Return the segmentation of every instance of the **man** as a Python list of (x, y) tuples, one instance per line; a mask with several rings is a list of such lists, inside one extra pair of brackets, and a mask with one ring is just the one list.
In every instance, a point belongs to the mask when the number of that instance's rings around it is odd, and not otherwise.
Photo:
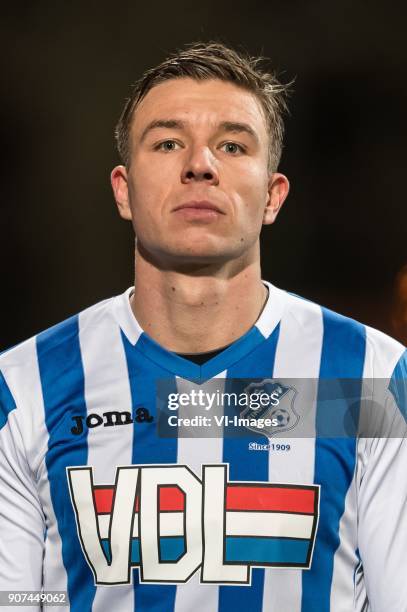
[[(324, 427), (347, 415), (339, 401), (328, 421), (324, 412), (324, 380), (350, 381), (357, 396), (356, 411), (361, 411), (362, 379), (384, 379), (381, 401), (391, 422), (401, 422), (406, 409), (403, 382), (407, 361), (403, 346), (382, 334), (261, 281), (259, 245), (260, 226), (273, 223), (288, 193), (288, 179), (277, 171), (283, 136), (284, 87), (255, 61), (219, 44), (197, 44), (179, 52), (145, 74), (132, 91), (117, 127), (118, 148), (124, 163), (113, 170), (111, 180), (120, 215), (132, 222), (136, 236), (135, 285), (120, 296), (104, 301), (6, 352), (1, 358), (0, 533), (0, 588), (12, 590), (67, 590), (71, 610), (206, 611), (314, 612), (364, 610), (400, 612), (407, 609), (405, 545), (407, 529), (406, 443), (402, 437), (339, 435), (339, 427), (328, 436)], [(239, 413), (250, 417), (244, 435), (229, 435), (225, 406), (194, 406), (201, 390), (211, 384), (217, 395), (243, 380), (244, 390), (269, 390), (277, 405), (258, 412), (253, 404)], [(312, 433), (297, 438), (291, 424), (300, 427), (308, 415)], [(310, 381), (305, 396), (286, 380)], [(269, 415), (266, 435), (262, 434), (258, 414)], [(212, 426), (210, 435), (195, 435), (205, 431), (205, 413)], [(196, 427), (191, 426), (193, 414), (203, 417)]]

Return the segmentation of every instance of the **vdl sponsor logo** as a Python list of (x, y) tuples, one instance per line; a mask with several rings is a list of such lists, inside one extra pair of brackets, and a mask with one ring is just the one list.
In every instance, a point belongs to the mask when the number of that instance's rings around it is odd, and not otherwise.
[(95, 585), (132, 584), (132, 567), (138, 567), (140, 581), (146, 583), (186, 583), (199, 569), (201, 583), (232, 584), (251, 585), (251, 567), (279, 567), (308, 569), (311, 565), (319, 512), (319, 485), (274, 484), (265, 482), (229, 482), (228, 477), (228, 464), (202, 465), (202, 478), (198, 477), (187, 465), (136, 465), (117, 467), (114, 484), (94, 484), (92, 466), (67, 466), (67, 477), (79, 537), (84, 555), (93, 573)]
[(94, 428), (100, 426), (109, 427), (123, 425), (128, 425), (134, 423), (149, 423), (153, 422), (154, 418), (150, 413), (149, 410), (143, 407), (140, 407), (135, 410), (135, 414), (134, 418), (129, 411), (110, 411), (102, 413), (102, 415), (95, 413), (90, 414), (85, 417), (81, 415), (75, 416), (72, 417), (76, 425), (71, 428), (71, 434), (78, 435), (82, 434), (85, 428)]

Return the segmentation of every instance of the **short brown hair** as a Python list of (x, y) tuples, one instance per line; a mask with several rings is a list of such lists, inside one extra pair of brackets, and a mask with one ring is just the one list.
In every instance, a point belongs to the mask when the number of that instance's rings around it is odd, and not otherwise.
[(264, 57), (253, 57), (245, 53), (237, 51), (221, 43), (215, 42), (201, 43), (193, 43), (171, 55), (159, 65), (146, 71), (138, 81), (132, 86), (130, 96), (127, 100), (115, 130), (115, 135), (118, 151), (123, 163), (128, 167), (130, 162), (130, 129), (134, 112), (140, 102), (153, 87), (167, 80), (190, 77), (197, 80), (216, 79), (233, 83), (254, 94), (262, 104), (269, 133), (269, 172), (276, 172), (281, 156), (284, 131), (283, 114), (287, 111), (286, 98), (291, 82), (287, 85), (282, 84), (273, 72), (264, 71), (260, 65), (264, 61)]

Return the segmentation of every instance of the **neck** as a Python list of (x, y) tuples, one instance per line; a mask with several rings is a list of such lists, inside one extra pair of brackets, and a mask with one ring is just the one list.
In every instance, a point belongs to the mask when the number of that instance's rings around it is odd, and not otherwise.
[(231, 343), (240, 337), (250, 329), (259, 317), (267, 298), (267, 289), (261, 281), (261, 274), (259, 260), (259, 246), (256, 244), (256, 252), (246, 257), (244, 261), (234, 261), (218, 267), (213, 265), (203, 266), (191, 273), (172, 269), (161, 269), (136, 250), (135, 283), (135, 291), (131, 298), (131, 307), (136, 318), (143, 330), (162, 346), (171, 351), (189, 353), (211, 351)]

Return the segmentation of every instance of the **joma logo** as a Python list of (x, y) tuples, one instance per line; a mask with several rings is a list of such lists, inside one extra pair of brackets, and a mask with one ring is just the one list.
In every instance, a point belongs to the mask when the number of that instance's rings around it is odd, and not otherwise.
[(80, 415), (71, 417), (75, 421), (75, 425), (71, 429), (71, 433), (75, 435), (79, 435), (83, 433), (84, 429), (84, 425), (88, 428), (94, 428), (100, 426), (108, 427), (122, 425), (128, 425), (134, 423), (151, 423), (154, 419), (146, 408), (142, 407), (136, 409), (134, 419), (129, 411), (113, 411), (105, 412), (101, 415), (96, 413), (90, 414), (85, 417)]

